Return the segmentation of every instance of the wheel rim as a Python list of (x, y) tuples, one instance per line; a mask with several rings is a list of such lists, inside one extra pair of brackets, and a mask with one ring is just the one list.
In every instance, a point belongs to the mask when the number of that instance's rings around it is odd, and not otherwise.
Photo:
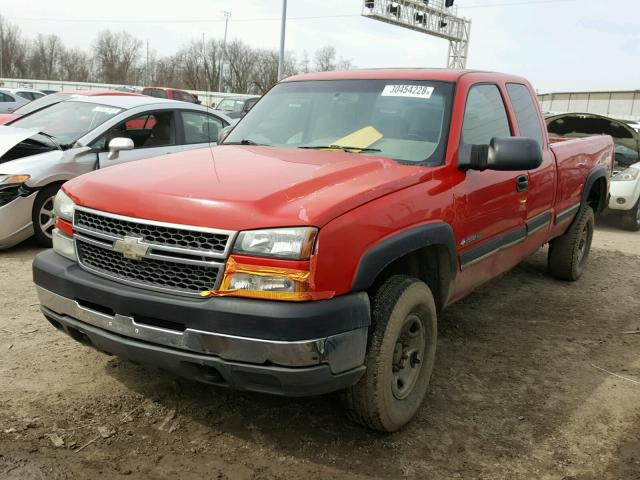
[(393, 358), (392, 371), (392, 390), (394, 397), (401, 400), (410, 395), (419, 377), (423, 362), (425, 346), (425, 328), (422, 320), (417, 314), (410, 314), (405, 320), (395, 346)]
[(589, 233), (589, 225), (585, 224), (580, 235), (578, 243), (578, 259), (577, 257), (578, 264), (582, 263), (586, 255), (588, 245)]
[(53, 209), (54, 201), (54, 197), (52, 196), (45, 201), (40, 209), (38, 216), (38, 221), (40, 230), (47, 238), (51, 239), (53, 230), (55, 225), (55, 221)]

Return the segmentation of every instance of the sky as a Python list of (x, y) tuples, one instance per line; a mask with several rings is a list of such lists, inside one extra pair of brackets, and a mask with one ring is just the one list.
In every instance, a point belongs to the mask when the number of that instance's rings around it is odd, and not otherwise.
[[(460, 14), (472, 20), (468, 68), (509, 72), (527, 77), (539, 93), (564, 91), (623, 90), (640, 90), (640, 0), (455, 0)], [(159, 55), (172, 54), (190, 39), (222, 38), (224, 34), (223, 11), (231, 12), (228, 39), (238, 38), (255, 47), (278, 49), (282, 0), (184, 0), (180, 2), (115, 0), (104, 1), (70, 0), (0, 0), (0, 14), (21, 28), (26, 36), (53, 33), (59, 35), (66, 44), (89, 49), (97, 32), (104, 29), (125, 30), (149, 43), (151, 49)], [(312, 57), (314, 51), (326, 45), (334, 45), (342, 58), (350, 59), (356, 67), (446, 67), (448, 41), (390, 25), (360, 16), (363, 1), (359, 0), (288, 0), (286, 47), (300, 58), (305, 50)]]

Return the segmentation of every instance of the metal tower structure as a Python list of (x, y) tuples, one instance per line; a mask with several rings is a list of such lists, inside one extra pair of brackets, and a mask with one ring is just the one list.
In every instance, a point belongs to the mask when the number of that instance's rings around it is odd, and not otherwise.
[(466, 65), (470, 35), (471, 21), (457, 15), (457, 8), (453, 6), (453, 0), (364, 0), (362, 14), (363, 16), (430, 35), (449, 40), (448, 60), (447, 67), (455, 69), (464, 69)]

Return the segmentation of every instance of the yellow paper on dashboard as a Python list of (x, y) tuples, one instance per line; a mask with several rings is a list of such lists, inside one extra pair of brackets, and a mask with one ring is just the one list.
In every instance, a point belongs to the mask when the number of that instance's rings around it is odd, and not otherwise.
[(372, 126), (367, 126), (333, 142), (334, 145), (350, 147), (354, 149), (364, 149), (375, 143), (384, 136)]

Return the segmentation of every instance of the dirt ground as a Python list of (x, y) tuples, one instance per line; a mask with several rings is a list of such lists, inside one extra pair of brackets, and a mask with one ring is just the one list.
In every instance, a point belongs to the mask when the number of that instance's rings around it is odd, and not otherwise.
[(31, 259), (38, 250), (31, 242), (0, 253), (0, 479), (83, 479), (87, 478), (222, 479), (362, 478), (640, 480), (640, 334), (623, 334), (640, 328), (640, 233), (623, 232), (605, 222), (597, 229), (589, 270), (575, 285), (556, 281), (545, 273), (546, 249), (542, 249), (515, 270), (447, 310), (441, 317), (436, 366), (428, 399), (415, 420), (402, 431), (391, 435), (375, 434), (347, 421), (335, 395), (306, 399), (283, 399), (204, 386), (100, 354), (78, 344), (51, 327), (40, 314), (31, 279)]

